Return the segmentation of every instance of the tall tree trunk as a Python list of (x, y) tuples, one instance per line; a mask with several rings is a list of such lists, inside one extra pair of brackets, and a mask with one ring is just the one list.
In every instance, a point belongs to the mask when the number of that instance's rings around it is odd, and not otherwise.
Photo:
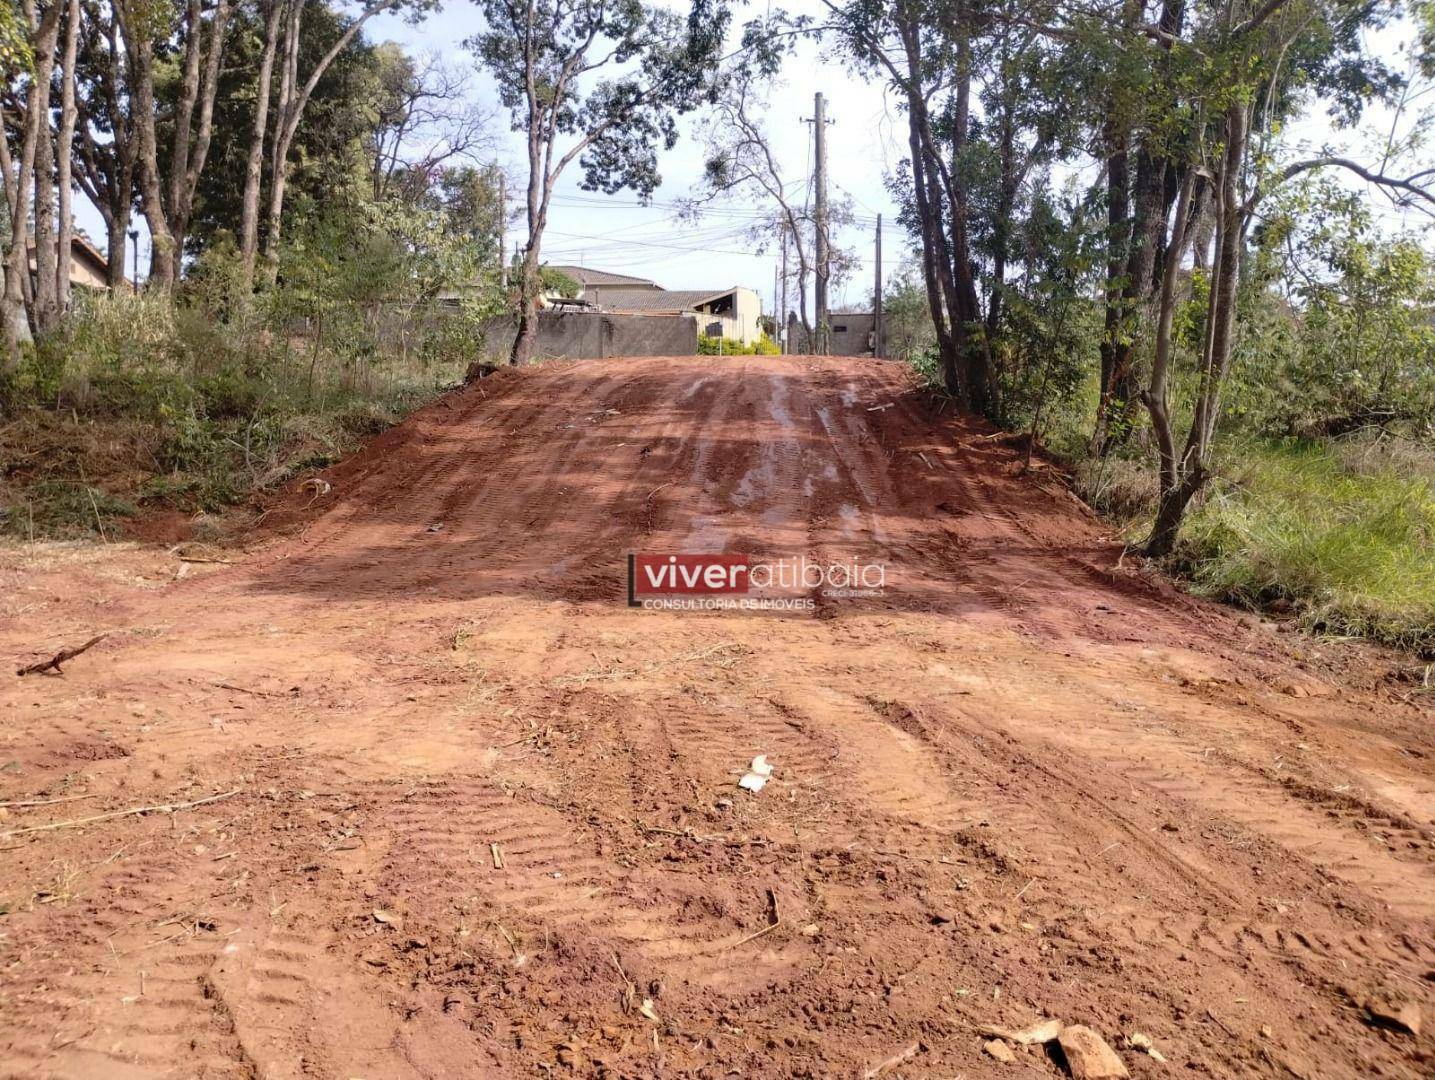
[(396, 6), (399, 0), (371, 0), (318, 61), (301, 85), (298, 76), (298, 49), (302, 10), (305, 0), (288, 0), (291, 10), (286, 36), (285, 55), (275, 133), (269, 210), (264, 250), (267, 276), (272, 281), (276, 275), (284, 202), (288, 176), (288, 155), (304, 111), (318, 83), (337, 57), (349, 46), (370, 18)]
[(516, 366), (530, 362), (536, 352), (538, 329), (538, 302), (542, 289), (539, 264), (542, 234), (546, 225), (548, 197), (551, 185), (541, 137), (539, 104), (535, 95), (531, 92), (529, 97), (528, 156), (528, 181), (526, 195), (526, 211), (528, 238), (520, 270), (519, 299), (516, 334), (510, 353), (509, 364)]
[(174, 241), (167, 218), (162, 181), (158, 159), (154, 89), (153, 40), (145, 11), (132, 9), (133, 0), (115, 0), (115, 10), (119, 19), (127, 56), (131, 112), (138, 149), (138, 165), (141, 206), (151, 237), (151, 259), (147, 287), (168, 291), (174, 284)]
[[(968, 227), (968, 205), (965, 187), (952, 172), (948, 176), (951, 217), (953, 278), (956, 289), (956, 306), (954, 321), (961, 327), (960, 340), (967, 408), (980, 415), (991, 416), (995, 413), (995, 388), (992, 381), (990, 343), (985, 336), (982, 311), (976, 288), (976, 276), (971, 257)], [(952, 155), (954, 163), (964, 151), (968, 134), (972, 61), (970, 38), (963, 34), (958, 40), (956, 84), (953, 122)]]
[(258, 252), (258, 224), (263, 155), (268, 123), (273, 65), (277, 48), (280, 21), (285, 8), (282, 0), (269, 0), (265, 13), (265, 32), (257, 81), (255, 120), (248, 153), (245, 182), (242, 198), (240, 251), (243, 283), (246, 288), (252, 287), (255, 263)]
[(1167, 207), (1165, 196), (1167, 160), (1152, 151), (1144, 139), (1137, 157), (1133, 212), (1128, 237), (1129, 251), (1124, 271), (1117, 337), (1113, 343), (1109, 377), (1104, 386), (1105, 424), (1098, 452), (1103, 455), (1128, 441), (1134, 429), (1135, 411), (1140, 405), (1141, 378), (1138, 345), (1147, 339), (1147, 328), (1141, 322), (1143, 314), (1149, 310), (1156, 290), (1155, 272), (1158, 250), (1164, 244)]
[(55, 226), (55, 151), (50, 125), (51, 84), (55, 62), (53, 38), (48, 48), (36, 54), (34, 77), (38, 98), (39, 119), (33, 171), (34, 197), (34, 236), (35, 258), (33, 322), (37, 330), (43, 332), (54, 326), (58, 313), (56, 278), (57, 255)]
[[(171, 165), (169, 216), (174, 245), (172, 275), (177, 280), (182, 270), (183, 250), (193, 206), (193, 199), (205, 163), (213, 132), (213, 113), (230, 13), (230, 0), (218, 0), (209, 25), (209, 40), (207, 52), (203, 47), (203, 26), (198, 4), (192, 0), (189, 43), (194, 45), (191, 51), (187, 46), (182, 109), (177, 117)], [(192, 117), (197, 103), (199, 112), (197, 128)], [(204, 61), (202, 71), (197, 65), (201, 53)]]
[(57, 141), (58, 232), (56, 272), (56, 290), (57, 310), (62, 314), (69, 311), (71, 303), (71, 281), (73, 224), (72, 201), (72, 170), (74, 137), (77, 117), (75, 72), (80, 16), (79, 0), (69, 0), (64, 43), (61, 112)]
[[(26, 303), (26, 284), (29, 280), (28, 250), (29, 232), (28, 194), (35, 165), (37, 145), (41, 138), (48, 139), (48, 123), (40, 108), (39, 79), (32, 79), (27, 95), (25, 112), (21, 120), (18, 158), (15, 162), (14, 201), (11, 217), (11, 244), (5, 269), (4, 292), (0, 299), (0, 333), (3, 337), (3, 351), (0, 355), (0, 364), (10, 371), (18, 365), (21, 343), (31, 340), (31, 330)], [(34, 53), (37, 58), (53, 55), (58, 32), (60, 4), (52, 4), (42, 16), (38, 14), (33, 0), (25, 0), (23, 9)]]
[(1249, 117), (1246, 104), (1237, 100), (1227, 107), (1224, 128), (1224, 148), (1216, 180), (1217, 249), (1207, 313), (1207, 335), (1191, 424), (1180, 459), (1171, 473), (1164, 477), (1155, 522), (1143, 550), (1150, 557), (1162, 557), (1172, 552), (1188, 506), (1208, 478), (1207, 454), (1216, 422), (1221, 390), (1228, 371), (1235, 340), (1235, 317), (1246, 218), (1241, 197), (1240, 176), (1249, 136)]
[[(107, 283), (112, 294), (129, 287), (126, 277), (127, 233), (132, 220), (135, 191), (135, 144), (132, 110), (125, 91), (126, 81), (118, 18), (108, 18), (101, 27), (86, 27), (86, 34), (104, 33), (106, 62), (96, 70), (89, 99), (77, 101), (79, 153), (72, 160), (74, 175), (105, 220), (107, 233)], [(103, 108), (103, 124), (89, 111), (98, 105)], [(81, 14), (86, 17), (94, 9), (82, 5)], [(96, 138), (96, 129), (108, 136), (102, 141)]]
[(126, 277), (126, 263), (128, 239), (128, 232), (131, 220), (131, 214), (127, 206), (122, 213), (114, 213), (106, 220), (107, 234), (107, 285), (112, 296), (133, 287)]
[(1107, 251), (1106, 279), (1104, 289), (1104, 328), (1100, 348), (1100, 394), (1095, 428), (1091, 444), (1093, 452), (1100, 453), (1107, 444), (1107, 424), (1113, 396), (1113, 387), (1125, 326), (1125, 272), (1129, 254), (1131, 230), (1130, 209), (1129, 146), (1130, 132), (1114, 114), (1114, 104), (1105, 124)]
[(266, 218), (264, 245), (265, 280), (272, 283), (277, 275), (278, 252), (283, 206), (288, 175), (287, 158), (290, 145), (289, 122), (296, 95), (299, 38), (305, 0), (287, 0), (287, 17), (285, 21), (280, 85), (277, 104), (274, 136), (271, 147), (270, 178), (270, 195)]

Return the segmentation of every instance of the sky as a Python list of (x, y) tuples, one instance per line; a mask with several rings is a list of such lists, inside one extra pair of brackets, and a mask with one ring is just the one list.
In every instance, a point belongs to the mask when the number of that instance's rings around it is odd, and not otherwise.
[[(676, 202), (692, 195), (704, 164), (698, 118), (683, 120), (679, 144), (659, 158), (662, 183), (647, 207), (630, 191), (611, 196), (581, 190), (581, 169), (572, 165), (558, 184), (542, 249), (545, 262), (576, 264), (649, 278), (668, 288), (717, 290), (740, 284), (760, 293), (764, 311), (773, 311), (777, 251), (755, 252), (743, 236), (756, 208), (743, 200), (714, 204), (694, 221), (678, 219)], [(851, 279), (833, 285), (830, 306), (867, 306), (873, 289), (876, 215), (883, 216), (883, 266), (886, 279), (909, 258), (910, 245), (895, 221), (897, 208), (886, 187), (887, 178), (906, 153), (905, 120), (881, 82), (868, 81), (811, 42), (803, 42), (773, 91), (764, 121), (788, 187), (801, 200), (810, 193), (813, 95), (820, 90), (827, 98), (830, 199), (850, 198), (854, 224), (834, 231), (833, 243), (852, 252), (856, 261)], [(491, 80), (477, 69), (461, 42), (482, 27), (478, 8), (468, 0), (447, 0), (442, 9), (415, 26), (395, 16), (376, 16), (366, 28), (370, 41), (395, 40), (415, 55), (437, 54), (454, 66), (474, 71), (472, 89), (478, 100), (494, 108), (495, 158), (511, 176), (509, 250), (523, 242), (521, 189), (527, 162), (520, 136), (511, 131), (507, 114), (498, 107)], [(1291, 142), (1313, 148), (1330, 143), (1371, 161), (1371, 132), (1384, 134), (1390, 123), (1390, 110), (1372, 109), (1359, 133), (1333, 132), (1321, 108), (1315, 107), (1291, 128)], [(1371, 193), (1378, 222), (1391, 231), (1429, 222), (1416, 212), (1395, 210), (1381, 194)], [(1399, 25), (1376, 33), (1370, 45), (1393, 63), (1410, 29)], [(98, 213), (78, 199), (78, 222), (97, 238), (105, 235)], [(787, 10), (820, 18), (824, 9), (818, 0), (788, 0)], [(738, 24), (762, 12), (761, 4), (738, 12)], [(148, 239), (141, 236), (141, 269), (148, 263)]]
[[(777, 252), (754, 253), (743, 235), (754, 214), (753, 203), (740, 200), (717, 204), (693, 222), (678, 220), (675, 202), (692, 196), (704, 166), (699, 117), (685, 117), (679, 144), (659, 158), (663, 183), (645, 208), (631, 191), (609, 196), (581, 190), (581, 169), (571, 165), (557, 187), (542, 252), (545, 262), (571, 263), (649, 278), (670, 289), (721, 289), (740, 284), (760, 293), (765, 311), (773, 311), (774, 277), (780, 260)], [(834, 231), (833, 244), (850, 249), (859, 261), (852, 280), (832, 287), (830, 307), (867, 304), (874, 285), (875, 217), (884, 219), (884, 276), (889, 276), (906, 245), (895, 223), (896, 207), (886, 189), (885, 176), (903, 157), (905, 122), (879, 85), (861, 80), (823, 56), (813, 43), (803, 43), (773, 92), (765, 123), (788, 188), (802, 200), (809, 190), (812, 156), (813, 95), (820, 90), (827, 98), (830, 200), (850, 196), (856, 227)], [(376, 18), (372, 38), (396, 40), (415, 53), (438, 53), (455, 65), (474, 65), (461, 42), (482, 27), (477, 7), (466, 0), (449, 0), (442, 11), (417, 27), (393, 17)], [(527, 158), (519, 135), (508, 130), (508, 117), (501, 112), (494, 120), (503, 143), (496, 156), (522, 184)], [(522, 200), (517, 194), (511, 200), (515, 218), (509, 243), (523, 243)], [(785, 5), (790, 12), (820, 17), (821, 3), (802, 0)], [(496, 101), (491, 83), (480, 74), (474, 86), (483, 101)], [(738, 12), (738, 24), (762, 13), (759, 5)]]

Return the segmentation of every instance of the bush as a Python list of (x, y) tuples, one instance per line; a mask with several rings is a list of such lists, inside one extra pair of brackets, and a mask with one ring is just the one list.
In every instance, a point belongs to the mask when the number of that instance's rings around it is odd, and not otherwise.
[(745, 344), (739, 340), (726, 337), (713, 337), (700, 333), (698, 337), (698, 354), (703, 355), (781, 355), (781, 349), (775, 341), (764, 332), (755, 343)]
[(1293, 440), (1275, 443), (1245, 443), (1233, 455), (1240, 463), (1230, 481), (1218, 484), (1192, 516), (1178, 554), (1199, 590), (1249, 607), (1263, 607), (1280, 600), (1292, 603), (1305, 623), (1315, 629), (1368, 636), (1396, 645), (1435, 649), (1435, 484), (1435, 453), (1425, 451), (1424, 475), (1379, 451), (1356, 456), (1349, 445)]
[(179, 304), (153, 296), (92, 296), (57, 330), (27, 350), (7, 393), (22, 421), (9, 425), (4, 456), (15, 462), (0, 480), (0, 529), (20, 536), (69, 535), (106, 528), (149, 501), (193, 512), (218, 512), (286, 479), (301, 469), (324, 466), (460, 379), (477, 319), (465, 306), (438, 308), (424, 324), (439, 344), (406, 351), (381, 346), (383, 323), (361, 305), (329, 303), (329, 333), (292, 316), (292, 296), (262, 296), (227, 320), (206, 306), (219, 291), (190, 286)]

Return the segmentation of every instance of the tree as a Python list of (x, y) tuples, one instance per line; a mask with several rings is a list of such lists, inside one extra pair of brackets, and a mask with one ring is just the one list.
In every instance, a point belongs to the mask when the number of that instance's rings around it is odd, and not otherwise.
[(493, 148), (489, 115), (471, 100), (472, 89), (465, 74), (451, 68), (439, 56), (411, 57), (393, 42), (376, 48), (377, 77), (372, 106), (375, 119), (370, 144), (372, 190), (375, 200), (385, 199), (402, 188), (413, 197), (437, 181), (450, 163), (471, 165)]
[(674, 13), (645, 5), (641, 0), (481, 0), (487, 28), (466, 42), (479, 64), (494, 76), (502, 103), (526, 139), (526, 207), (527, 241), (519, 271), (518, 327), (509, 361), (515, 365), (529, 361), (535, 351), (542, 242), (555, 185), (570, 165), (580, 162), (584, 189), (613, 193), (627, 187), (647, 199), (658, 186), (657, 150), (672, 148), (677, 138), (675, 118), (712, 96), (715, 69), (728, 20), (727, 8), (695, 0), (686, 22)]
[(76, 99), (78, 36), (80, 20), (80, 0), (68, 0), (62, 63), (62, 101), (57, 143), (57, 176), (59, 229), (56, 247), (57, 263), (55, 272), (57, 313), (62, 314), (69, 310), (71, 298), (70, 276), (71, 272), (73, 224), (72, 204), (73, 146), (78, 114)]
[(937, 336), (941, 370), (947, 389), (972, 411), (989, 414), (994, 406), (990, 344), (984, 332), (985, 321), (977, 290), (977, 272), (971, 244), (969, 188), (959, 164), (968, 152), (974, 71), (974, 34), (985, 17), (962, 1), (954, 4), (916, 0), (854, 0), (842, 6), (837, 0), (823, 0), (831, 16), (830, 25), (844, 49), (866, 70), (886, 80), (900, 100), (907, 118), (909, 159), (906, 163), (906, 188), (911, 192), (903, 222), (919, 238), (923, 275)]
[[(141, 209), (150, 231), (152, 250), (148, 283), (159, 289), (171, 289), (181, 272), (184, 240), (192, 211), (194, 194), (207, 155), (213, 130), (213, 111), (230, 12), (230, 0), (217, 0), (206, 20), (203, 0), (187, 0), (176, 27), (165, 16), (167, 8), (137, 0), (110, 0), (125, 51), (125, 73), (134, 135)], [(157, 48), (167, 50), (176, 35), (182, 43), (181, 74), (172, 122), (172, 140), (166, 155), (161, 150), (156, 85)]]
[[(266, 272), (272, 278), (277, 269), (277, 255), (281, 234), (282, 215), (290, 170), (289, 156), (301, 120), (319, 82), (334, 62), (355, 39), (368, 21), (382, 12), (406, 10), (412, 19), (418, 19), (437, 7), (437, 0), (367, 0), (328, 50), (313, 63), (307, 74), (301, 78), (300, 63), (304, 10), (309, 0), (282, 0), (285, 4), (279, 93), (275, 106), (275, 120), (271, 148), (270, 190), (265, 241)], [(246, 246), (243, 255), (246, 267), (253, 264), (254, 252)], [(255, 130), (256, 141), (262, 138), (262, 130)], [(247, 246), (249, 237), (247, 230), (244, 239)]]
[[(1398, 83), (1381, 65), (1364, 55), (1361, 35), (1371, 13), (1320, 0), (1267, 0), (1258, 6), (1240, 4), (1195, 27), (1189, 39), (1176, 41), (1172, 47), (1191, 67), (1183, 135), (1171, 143), (1184, 149), (1171, 165), (1177, 188), (1154, 306), (1151, 375), (1142, 394), (1158, 445), (1159, 502), (1144, 551), (1158, 557), (1172, 551), (1188, 505), (1209, 478), (1209, 453), (1238, 336), (1237, 309), (1250, 225), (1260, 204), (1273, 188), (1308, 171), (1332, 166), (1346, 168), (1371, 183), (1435, 204), (1435, 196), (1420, 184), (1428, 171), (1405, 177), (1388, 175), (1341, 157), (1326, 154), (1270, 169), (1274, 137), (1299, 100), (1292, 91), (1305, 84), (1326, 90), (1349, 115), (1355, 115), (1372, 94), (1387, 94)], [(1194, 232), (1197, 187), (1209, 181), (1215, 225), (1209, 290), (1188, 431), (1178, 450), (1169, 398), (1174, 308), (1183, 259)], [(1253, 129), (1263, 134), (1259, 159), (1252, 148)]]
[[(243, 4), (234, 12), (215, 107), (214, 132), (209, 154), (195, 194), (193, 215), (186, 238), (186, 258), (196, 257), (214, 243), (233, 239), (245, 263), (245, 237), (249, 237), (248, 254), (257, 262), (264, 237), (268, 143), (278, 92), (278, 79), (264, 75), (271, 29), (277, 51), (280, 29), (274, 4)], [(368, 178), (368, 145), (375, 123), (373, 105), (378, 75), (376, 51), (360, 34), (351, 38), (317, 83), (291, 143), (285, 200), (287, 217), (296, 205), (307, 215), (314, 207), (364, 197)], [(350, 20), (328, 5), (315, 4), (305, 10), (299, 64), (306, 71), (328, 52), (349, 27)], [(247, 273), (252, 285), (254, 266)]]
[[(807, 204), (799, 206), (789, 193), (791, 185), (784, 179), (768, 133), (759, 116), (759, 72), (743, 71), (726, 81), (716, 100), (705, 132), (706, 158), (700, 191), (684, 203), (684, 214), (696, 218), (707, 203), (736, 195), (767, 204), (767, 210), (747, 229), (747, 237), (760, 252), (777, 240), (790, 255), (788, 277), (795, 283), (800, 323), (806, 340), (813, 340), (813, 328), (808, 315), (806, 292), (813, 271), (812, 250), (807, 237), (816, 224)], [(828, 215), (842, 218), (842, 207)]]
[(96, 0), (84, 0), (81, 11), (83, 28), (77, 58), (77, 140), (72, 153), (73, 178), (105, 220), (107, 236), (107, 281), (112, 292), (124, 286), (128, 230), (132, 217), (135, 193), (136, 147), (130, 104), (125, 86), (123, 54), (116, 21), (103, 15)]
[(33, 63), (26, 85), (16, 142), (19, 151), (12, 163), (7, 139), (4, 162), (11, 234), (5, 267), (4, 293), (0, 298), (0, 331), (3, 335), (3, 356), (8, 369), (18, 364), (20, 343), (30, 338), (29, 306), (33, 298), (27, 301), (30, 279), (28, 262), (29, 232), (29, 190), (36, 166), (39, 143), (49, 143), (48, 101), (62, 6), (52, 1), (41, 13), (33, 0), (24, 0), (22, 7), (23, 26)]

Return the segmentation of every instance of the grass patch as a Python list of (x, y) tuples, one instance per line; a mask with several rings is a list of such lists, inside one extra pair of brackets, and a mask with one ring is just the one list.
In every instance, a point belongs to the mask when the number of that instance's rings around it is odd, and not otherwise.
[(0, 532), (27, 540), (119, 532), (124, 519), (156, 506), (202, 516), (223, 511), (309, 471), (328, 465), (460, 380), (468, 356), (457, 348), (449, 355), (383, 349), (379, 335), (329, 333), (326, 339), (274, 332), (266, 323), (220, 322), (159, 299), (123, 296), (99, 299), (33, 348), (3, 391), (6, 408), (0, 443)]
[(1435, 484), (1435, 454), (1412, 443), (1251, 442), (1226, 448), (1225, 458), (1236, 463), (1188, 519), (1177, 560), (1198, 591), (1250, 607), (1267, 607), (1278, 601), (1288, 601), (1312, 630), (1364, 636), (1406, 648), (1435, 649)]

